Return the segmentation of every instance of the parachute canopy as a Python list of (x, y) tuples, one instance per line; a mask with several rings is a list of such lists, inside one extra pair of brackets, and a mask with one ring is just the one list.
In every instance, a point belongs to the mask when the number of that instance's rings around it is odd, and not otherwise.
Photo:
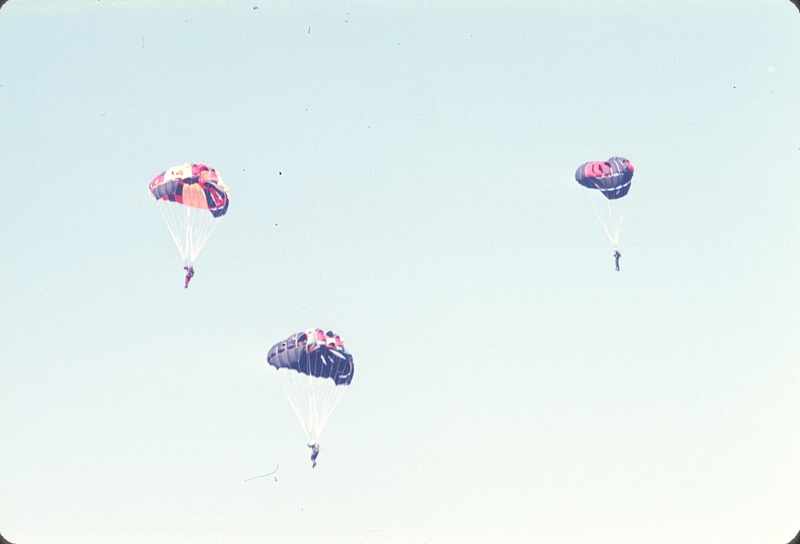
[(228, 189), (221, 177), (215, 170), (202, 163), (194, 164), (187, 164), (176, 166), (158, 175), (150, 182), (149, 189), (152, 196), (156, 199), (163, 216), (186, 265), (191, 265), (210, 236), (219, 221), (227, 213), (229, 202)]
[(339, 336), (330, 331), (326, 333), (319, 329), (310, 329), (306, 331), (294, 334), (287, 339), (272, 346), (267, 357), (268, 363), (278, 369), (286, 369), (315, 378), (329, 378), (337, 385), (349, 385), (352, 380), (354, 369), (352, 356), (345, 350), (343, 342)]
[(268, 363), (276, 369), (287, 397), (304, 430), (309, 444), (318, 444), (320, 435), (336, 405), (352, 380), (354, 371), (353, 358), (346, 350), (343, 342), (339, 336), (330, 331), (324, 332), (320, 329), (309, 329), (306, 331), (297, 333), (271, 347), (267, 356)]
[(228, 210), (228, 189), (216, 171), (204, 164), (187, 164), (176, 166), (158, 175), (151, 182), (149, 188), (151, 193), (156, 199), (168, 201), (194, 208), (208, 210), (215, 217), (222, 217)]
[(624, 197), (629, 191), (635, 167), (626, 159), (621, 157), (612, 157), (604, 162), (597, 161), (585, 163), (578, 168), (575, 174), (576, 181), (587, 188), (599, 190), (607, 199), (612, 200)]

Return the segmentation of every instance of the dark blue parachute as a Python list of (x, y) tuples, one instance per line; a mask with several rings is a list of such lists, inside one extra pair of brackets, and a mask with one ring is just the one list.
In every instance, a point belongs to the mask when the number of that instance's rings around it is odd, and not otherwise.
[(598, 161), (585, 163), (578, 168), (575, 174), (576, 181), (583, 186), (592, 189), (598, 189), (607, 199), (612, 200), (624, 197), (629, 191), (635, 167), (626, 159), (621, 157), (612, 157), (604, 162)]
[(297, 333), (271, 347), (268, 353), (267, 360), (269, 364), (277, 369), (289, 369), (309, 376), (332, 379), (335, 385), (350, 385), (354, 372), (353, 357), (345, 350), (344, 345), (339, 336), (330, 331), (326, 333), (319, 329), (310, 329), (304, 332)]

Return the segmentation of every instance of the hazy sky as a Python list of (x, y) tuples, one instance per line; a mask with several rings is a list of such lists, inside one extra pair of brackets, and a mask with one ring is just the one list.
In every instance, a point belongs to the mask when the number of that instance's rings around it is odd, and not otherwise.
[[(509, 543), (785, 543), (800, 529), (800, 92), (800, 15), (787, 0), (420, 2), (11, 0), (0, 11), (0, 530), (13, 543)], [(312, 326), (341, 334), (356, 363), (354, 379), (322, 435), (319, 465), (312, 471), (305, 436), (265, 355), (274, 343)], [(220, 171), (230, 189), (230, 209), (195, 262), (196, 276), (184, 290), (181, 258), (147, 186), (154, 175), (185, 162), (205, 162)], [(621, 154), (637, 167), (620, 234), (620, 273), (586, 190), (573, 180), (578, 165)], [(277, 469), (273, 477), (244, 481)]]

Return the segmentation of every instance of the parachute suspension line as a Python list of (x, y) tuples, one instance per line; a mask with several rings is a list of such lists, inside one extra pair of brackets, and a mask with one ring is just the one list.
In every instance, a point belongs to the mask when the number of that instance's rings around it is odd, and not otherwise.
[(341, 399), (347, 386), (335, 386), (331, 395), (328, 395), (326, 405), (323, 412), (324, 416), (321, 422), (320, 431), (326, 426), (329, 418)]
[(159, 200), (158, 205), (163, 217), (184, 261), (187, 261), (187, 255), (185, 249), (186, 245), (182, 241), (181, 235), (183, 231), (180, 227), (180, 222), (178, 218), (180, 211), (172, 208), (178, 208), (178, 205), (170, 202)]
[(619, 231), (623, 217), (621, 216), (615, 217), (610, 207), (610, 201), (608, 204), (608, 218), (601, 217), (601, 215), (597, 209), (594, 210), (596, 215), (615, 250), (617, 248), (619, 239)]
[[(624, 216), (620, 213), (615, 214), (611, 204), (611, 200), (606, 198), (599, 186), (595, 185), (599, 192), (595, 194), (590, 194), (589, 197), (591, 200), (593, 209), (613, 247), (617, 250), (619, 239), (619, 233), (621, 224)], [(600, 206), (598, 203), (598, 198), (605, 202), (605, 209), (601, 214)]]
[(621, 213), (615, 218), (611, 205), (611, 201), (607, 199), (607, 205), (609, 217), (609, 223), (611, 227), (613, 234), (612, 243), (615, 249), (617, 249), (619, 238), (619, 232), (623, 217)]
[(308, 416), (309, 428), (311, 432), (311, 443), (318, 443), (319, 436), (318, 413), (315, 398), (315, 379), (309, 375), (307, 379), (308, 381), (308, 407), (309, 405)]
[(193, 224), (191, 220), (192, 218), (192, 208), (188, 207), (185, 207), (186, 225), (187, 225), (185, 233), (186, 237), (186, 244), (185, 246), (187, 249), (189, 264), (193, 263), (196, 257), (194, 249)]
[[(309, 376), (309, 401), (311, 409), (309, 414), (311, 422), (312, 432), (314, 441), (318, 440), (319, 436), (326, 425), (333, 411), (340, 399), (346, 386), (337, 386), (333, 380), (328, 378), (313, 378)], [(329, 364), (325, 359), (323, 354), (319, 353), (314, 359), (313, 363), (314, 367), (312, 373), (317, 374), (322, 373), (322, 366)]]
[(306, 422), (305, 413), (302, 402), (304, 399), (301, 380), (304, 376), (293, 376), (291, 370), (279, 369), (278, 371), (284, 391), (297, 417), (301, 423), (304, 432), (310, 440), (310, 436), (309, 427)]
[(221, 218), (216, 218), (207, 210), (185, 206), (169, 201), (159, 200), (158, 204), (166, 223), (186, 265), (193, 263), (199, 253), (209, 238)]
[[(314, 442), (317, 442), (321, 433), (320, 421), (321, 417), (320, 408), (318, 404), (318, 400), (324, 403), (324, 397), (327, 393), (324, 386), (327, 379), (320, 379), (309, 377), (309, 401), (311, 409), (309, 414), (314, 436)], [(312, 375), (320, 375), (321, 369), (321, 363), (322, 357), (319, 350), (313, 354), (313, 368), (310, 368)], [(311, 359), (312, 354), (308, 355)], [(322, 398), (317, 397), (322, 396)]]
[(184, 260), (187, 265), (194, 263), (195, 256), (192, 251), (193, 246), (192, 241), (192, 235), (191, 212), (192, 208), (188, 207), (183, 207), (179, 209), (181, 213), (185, 210), (185, 221), (184, 223), (186, 226), (184, 233), (184, 246), (186, 253)]
[(317, 380), (317, 386), (323, 390), (319, 394), (315, 395), (315, 399), (318, 403), (317, 409), (315, 413), (316, 417), (315, 423), (318, 437), (326, 426), (331, 415), (341, 398), (343, 393), (347, 386), (336, 386), (332, 379), (326, 379), (322, 382)]
[(196, 209), (192, 208), (187, 210), (187, 230), (189, 242), (188, 251), (191, 262), (193, 262), (210, 237), (216, 226), (219, 222), (220, 218), (215, 218), (208, 210)]
[[(337, 386), (333, 380), (328, 378), (320, 378), (287, 369), (279, 369), (278, 371), (284, 391), (296, 415), (302, 426), (309, 443), (318, 443), (319, 438), (331, 415), (340, 400), (346, 386)], [(324, 364), (321, 356), (312, 361), (311, 374), (319, 373), (319, 366)]]

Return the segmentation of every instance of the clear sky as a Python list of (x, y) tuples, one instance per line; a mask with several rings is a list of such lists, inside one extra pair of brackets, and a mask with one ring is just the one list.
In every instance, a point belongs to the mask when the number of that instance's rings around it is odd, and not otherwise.
[[(170, 2), (10, 0), (0, 11), (0, 530), (14, 543), (510, 543), (786, 543), (800, 528), (800, 14), (788, 0), (548, 1), (326, 1)], [(305, 436), (265, 355), (274, 343), (312, 326), (341, 334), (355, 361), (355, 377), (322, 435), (319, 465), (312, 471)], [(184, 162), (206, 162), (221, 172), (230, 188), (231, 207), (198, 258), (191, 287), (184, 290), (181, 257), (146, 186), (156, 174)], [(614, 272), (612, 249), (574, 172), (582, 162), (624, 155), (637, 167), (620, 234), (621, 272)]]

